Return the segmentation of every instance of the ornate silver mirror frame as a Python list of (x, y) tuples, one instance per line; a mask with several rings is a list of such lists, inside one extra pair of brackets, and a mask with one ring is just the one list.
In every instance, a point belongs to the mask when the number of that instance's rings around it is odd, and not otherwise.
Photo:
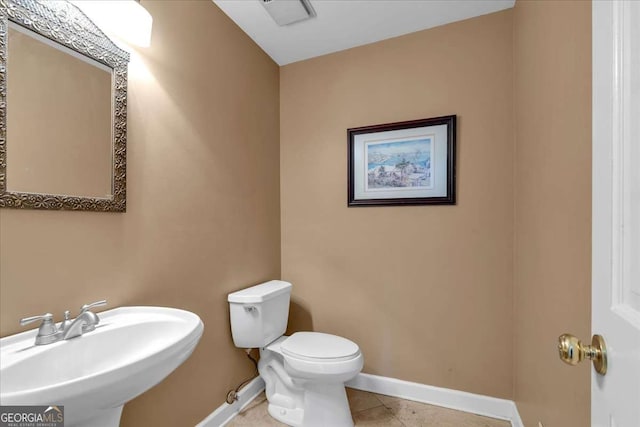
[[(119, 48), (89, 19), (73, 5), (65, 1), (27, 0), (0, 0), (0, 208), (13, 208), (103, 211), (122, 212), (126, 211), (126, 125), (127, 95), (127, 65), (129, 61), (129, 54)], [(7, 57), (9, 21), (21, 26), (103, 64), (112, 69), (112, 94), (113, 130), (112, 134), (113, 164), (112, 196), (103, 198), (83, 197), (49, 194), (24, 193), (7, 191), (7, 105), (6, 101), (7, 91)]]

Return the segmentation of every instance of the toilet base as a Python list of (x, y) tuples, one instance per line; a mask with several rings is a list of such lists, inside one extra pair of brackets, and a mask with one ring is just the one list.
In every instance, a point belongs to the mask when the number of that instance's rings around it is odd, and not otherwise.
[(343, 383), (338, 384), (308, 384), (305, 388), (305, 398), (303, 426), (306, 427), (354, 427), (345, 388)]
[[(268, 413), (275, 419), (290, 426), (297, 427), (352, 427), (354, 426), (347, 399), (345, 388), (343, 384), (319, 384), (315, 385), (307, 385), (304, 389), (304, 408), (289, 408), (272, 403), (268, 404)], [(279, 400), (277, 396), (271, 396), (275, 402)]]

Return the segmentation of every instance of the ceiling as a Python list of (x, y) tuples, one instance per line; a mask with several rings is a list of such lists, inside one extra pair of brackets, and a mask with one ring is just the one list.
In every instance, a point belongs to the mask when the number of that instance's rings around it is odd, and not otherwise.
[(515, 0), (310, 0), (317, 16), (308, 20), (281, 27), (276, 24), (262, 5), (260, 0), (212, 0), (279, 65), (283, 65), (429, 28), (494, 12), (513, 7)]

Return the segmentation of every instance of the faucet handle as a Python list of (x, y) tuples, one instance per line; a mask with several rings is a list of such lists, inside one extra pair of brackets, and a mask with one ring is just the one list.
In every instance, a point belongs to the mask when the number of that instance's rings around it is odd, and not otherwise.
[(52, 323), (53, 319), (53, 315), (50, 313), (46, 313), (42, 315), (28, 317), (20, 319), (19, 323), (22, 326), (41, 320), (45, 323)]
[(106, 305), (107, 304), (107, 300), (101, 300), (92, 303), (83, 305), (80, 312), (81, 313), (85, 312), (94, 307)]
[(35, 339), (35, 345), (40, 345), (49, 344), (60, 339), (60, 334), (53, 320), (53, 315), (50, 313), (46, 313), (42, 315), (24, 318), (20, 320), (20, 325), (24, 326), (35, 321), (42, 320)]

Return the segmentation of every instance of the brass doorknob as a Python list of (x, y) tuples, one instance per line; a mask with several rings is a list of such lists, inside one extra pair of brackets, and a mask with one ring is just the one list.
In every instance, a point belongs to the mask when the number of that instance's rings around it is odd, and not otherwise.
[(577, 338), (570, 334), (562, 334), (559, 338), (558, 350), (560, 359), (567, 364), (574, 366), (586, 359), (592, 360), (596, 372), (604, 376), (607, 371), (607, 362), (606, 345), (602, 336), (598, 335), (593, 336), (591, 345), (585, 345)]

